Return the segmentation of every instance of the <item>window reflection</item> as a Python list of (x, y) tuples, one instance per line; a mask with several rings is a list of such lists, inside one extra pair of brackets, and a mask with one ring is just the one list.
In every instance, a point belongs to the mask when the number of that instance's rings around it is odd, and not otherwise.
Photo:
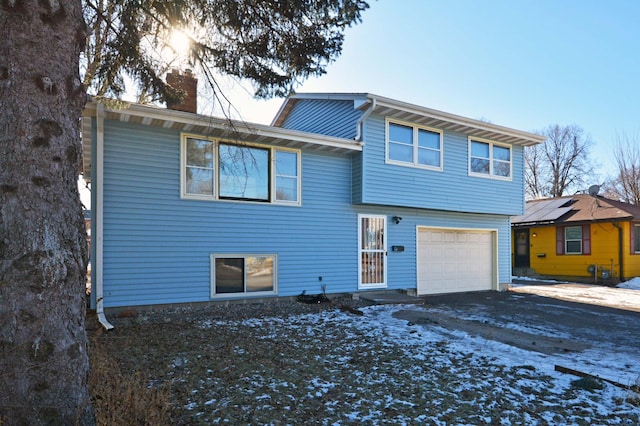
[(215, 268), (214, 277), (213, 290), (213, 294), (249, 293), (256, 292), (275, 292), (275, 256), (246, 256), (244, 257), (214, 257), (213, 267)]
[(269, 150), (260, 148), (239, 146), (226, 144), (219, 144), (219, 196), (225, 198), (234, 198), (269, 201)]

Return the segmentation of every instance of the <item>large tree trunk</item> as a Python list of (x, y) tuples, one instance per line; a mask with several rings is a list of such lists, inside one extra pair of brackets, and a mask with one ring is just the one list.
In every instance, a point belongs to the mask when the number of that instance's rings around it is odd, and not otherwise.
[(85, 37), (81, 0), (0, 0), (0, 337), (0, 424), (94, 424), (87, 384), (88, 368), (87, 338), (85, 331), (85, 278), (87, 251), (77, 180), (81, 148), (79, 137), (79, 120), (86, 98), (79, 76), (79, 56)]

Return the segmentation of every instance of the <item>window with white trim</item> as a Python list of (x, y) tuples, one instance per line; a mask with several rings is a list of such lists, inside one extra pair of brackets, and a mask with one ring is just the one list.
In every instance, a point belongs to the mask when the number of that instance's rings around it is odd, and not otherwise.
[(474, 138), (469, 138), (469, 174), (477, 176), (491, 177), (503, 179), (511, 179), (512, 171), (512, 158), (510, 146), (497, 144), (493, 142)]
[(442, 145), (443, 133), (439, 130), (421, 126), (411, 125), (387, 120), (387, 162), (397, 164), (438, 170), (442, 170), (442, 158), (443, 154)]
[(212, 278), (211, 289), (211, 298), (226, 297), (237, 295), (251, 295), (255, 296), (277, 294), (276, 275), (276, 255), (236, 255), (212, 254), (211, 259)]
[(632, 231), (633, 233), (633, 253), (640, 254), (640, 226), (639, 224), (635, 224)]
[(207, 140), (202, 140), (191, 138), (187, 138), (183, 144), (184, 172), (184, 180), (183, 193), (189, 195), (214, 197), (214, 176), (215, 172), (214, 163), (214, 142)]
[(182, 178), (181, 193), (183, 198), (264, 202), (294, 205), (300, 205), (300, 170), (301, 154), (299, 150), (248, 144), (240, 144), (190, 136), (182, 136)]
[(582, 226), (569, 226), (564, 228), (565, 238), (565, 254), (582, 254), (583, 239), (582, 232)]
[(281, 202), (287, 202), (298, 203), (298, 198), (299, 186), (298, 153), (290, 151), (275, 150), (275, 200)]
[(219, 198), (268, 202), (270, 198), (270, 149), (247, 146), (242, 146), (224, 143), (218, 143), (218, 167), (219, 185), (218, 190)]

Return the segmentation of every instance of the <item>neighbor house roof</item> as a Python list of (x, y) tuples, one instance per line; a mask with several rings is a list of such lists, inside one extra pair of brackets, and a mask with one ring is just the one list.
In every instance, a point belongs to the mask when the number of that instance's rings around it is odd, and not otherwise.
[(513, 226), (525, 226), (545, 224), (552, 224), (615, 220), (640, 220), (640, 206), (609, 199), (597, 195), (577, 194), (570, 196), (528, 201), (525, 206), (525, 213), (520, 216), (515, 216), (510, 219)]
[(467, 134), (475, 137), (490, 139), (494, 141), (523, 146), (529, 146), (544, 142), (545, 137), (543, 136), (498, 125), (408, 103), (368, 93), (301, 93), (290, 96), (286, 99), (272, 122), (273, 126), (282, 126), (284, 122), (296, 103), (302, 100), (323, 100), (354, 101), (354, 108), (364, 111), (371, 109), (372, 113), (395, 119), (455, 132)]

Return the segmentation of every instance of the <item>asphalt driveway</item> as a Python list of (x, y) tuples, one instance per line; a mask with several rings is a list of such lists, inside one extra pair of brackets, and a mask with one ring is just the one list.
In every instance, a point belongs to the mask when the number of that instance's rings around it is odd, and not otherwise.
[[(495, 330), (504, 329), (525, 332), (524, 340), (533, 335), (545, 336), (564, 340), (569, 346), (566, 350), (580, 350), (580, 346), (607, 348), (613, 351), (637, 354), (640, 349), (639, 329), (640, 325), (640, 312), (556, 299), (528, 293), (515, 289), (517, 291), (468, 293), (430, 296), (425, 299), (426, 312), (441, 314), (440, 324), (444, 326), (448, 323), (454, 327), (465, 328), (465, 324), (470, 325), (485, 325)], [(478, 331), (468, 328), (463, 330), (473, 334), (483, 335)], [(424, 321), (438, 322), (438, 319), (423, 317)], [(464, 321), (459, 324), (452, 324), (453, 319)]]

